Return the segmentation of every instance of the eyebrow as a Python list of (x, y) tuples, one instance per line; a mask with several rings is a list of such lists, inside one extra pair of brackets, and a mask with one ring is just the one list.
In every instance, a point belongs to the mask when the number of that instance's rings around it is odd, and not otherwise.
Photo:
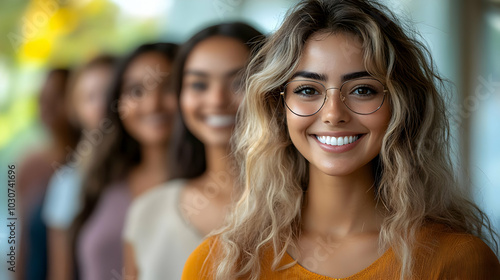
[[(203, 71), (197, 70), (186, 70), (184, 73), (184, 75), (193, 75), (205, 78), (207, 78), (211, 75), (208, 73)], [(243, 67), (239, 68), (238, 68), (231, 70), (224, 74), (225, 77), (231, 77), (235, 75), (241, 73), (239, 72), (243, 70)]]
[[(328, 81), (326, 75), (313, 72), (305, 71), (298, 71), (292, 75), (291, 79), (293, 79), (297, 77), (299, 77), (317, 80), (324, 82)], [(360, 72), (355, 72), (342, 75), (341, 78), (341, 82), (344, 82), (348, 80), (364, 77), (371, 76), (367, 71), (358, 71)]]
[(204, 77), (208, 77), (209, 76), (208, 73), (202, 71), (194, 70), (188, 70), (184, 72), (184, 75), (190, 75), (188, 74), (192, 75)]
[(127, 90), (134, 87), (138, 86), (142, 86), (143, 84), (141, 82), (135, 81), (131, 81), (127, 80), (129, 81), (125, 81), (122, 86), (122, 89)]
[(366, 71), (358, 71), (360, 72), (355, 72), (346, 74), (342, 76), (341, 77), (341, 81), (344, 82), (348, 80), (356, 79), (359, 78), (363, 77), (372, 76)]
[(327, 79), (326, 75), (313, 72), (305, 71), (297, 71), (299, 72), (295, 72), (292, 76), (291, 79), (293, 79), (297, 77), (301, 77), (304, 78), (317, 80), (325, 82)]

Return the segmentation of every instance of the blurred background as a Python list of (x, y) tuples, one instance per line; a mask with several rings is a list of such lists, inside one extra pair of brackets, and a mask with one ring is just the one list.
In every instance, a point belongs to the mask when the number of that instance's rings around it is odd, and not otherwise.
[[(166, 41), (180, 43), (205, 26), (223, 21), (238, 20), (252, 24), (259, 30), (268, 34), (277, 29), (289, 7), (297, 2), (292, 0), (140, 0), (2, 0), (0, 4), (0, 184), (0, 250), (1, 266), (5, 266), (6, 251), (8, 247), (6, 226), (7, 220), (7, 164), (19, 163), (25, 154), (45, 144), (49, 136), (39, 120), (38, 95), (47, 70), (56, 67), (70, 67), (80, 64), (101, 53), (123, 54), (142, 43), (156, 41)], [(459, 173), (478, 203), (489, 215), (497, 230), (500, 230), (500, 150), (496, 140), (500, 138), (500, 24), (500, 0), (399, 0), (386, 0), (385, 3), (411, 27), (418, 31), (429, 47), (441, 74), (453, 83), (449, 104), (455, 149), (454, 158)], [(0, 266), (0, 279), (8, 279), (12, 274)]]

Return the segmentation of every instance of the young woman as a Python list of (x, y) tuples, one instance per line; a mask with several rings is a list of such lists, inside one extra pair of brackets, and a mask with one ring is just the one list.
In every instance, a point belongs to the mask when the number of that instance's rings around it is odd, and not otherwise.
[(361, 0), (311, 0), (301, 2), (288, 16), (282, 26), (265, 44), (249, 65), (245, 97), (243, 101), (235, 134), (235, 151), (241, 170), (244, 191), (226, 227), (200, 245), (189, 258), (182, 279), (499, 279), (500, 265), (494, 253), (481, 239), (492, 235), (487, 218), (460, 190), (452, 172), (448, 151), (448, 127), (444, 103), (438, 92), (440, 79), (428, 58), (428, 53), (422, 45), (406, 35), (395, 19), (379, 4)]
[(252, 47), (262, 35), (250, 26), (240, 23), (227, 23), (209, 27), (196, 34), (184, 44), (179, 53), (174, 70), (174, 90), (179, 96), (179, 105), (180, 111), (174, 140), (172, 165), (176, 179), (151, 191), (135, 201), (128, 215), (126, 228), (124, 232), (126, 245), (125, 275), (131, 279), (180, 279), (184, 263), (190, 254), (201, 242), (205, 235), (221, 226), (233, 197), (234, 183), (234, 171), (229, 160), (229, 142), (234, 128), (236, 113), (241, 100), (241, 93), (236, 93), (236, 88), (239, 84), (241, 70), (247, 65)]
[(78, 279), (107, 280), (118, 277), (123, 273), (123, 259), (121, 237), (126, 212), (131, 201), (147, 190), (167, 180), (169, 176), (167, 158), (174, 117), (177, 110), (177, 97), (168, 89), (172, 63), (177, 48), (175, 44), (158, 43), (140, 46), (119, 65), (111, 86), (107, 107), (111, 109), (103, 120), (102, 139), (96, 146), (92, 155), (93, 159), (84, 178), (83, 189), (83, 206), (73, 225), (73, 243)]
[(69, 160), (65, 165), (60, 167), (50, 180), (45, 198), (43, 209), (43, 218), (48, 228), (48, 279), (57, 280), (71, 279), (71, 255), (69, 229), (80, 208), (81, 178), (88, 166), (92, 149), (103, 137), (102, 125), (106, 126), (104, 122), (106, 94), (108, 90), (115, 61), (114, 57), (103, 55), (95, 58), (82, 66), (70, 77), (68, 89), (68, 106), (72, 122), (83, 131), (77, 147), (68, 156)]
[(42, 211), (45, 193), (48, 183), (58, 164), (66, 162), (66, 149), (75, 147), (79, 136), (78, 130), (69, 122), (67, 111), (67, 93), (66, 88), (70, 71), (64, 68), (57, 68), (49, 71), (40, 91), (39, 102), (39, 115), (41, 124), (47, 129), (48, 140), (43, 147), (28, 154), (20, 163), (17, 179), (17, 189), (19, 197), (19, 207), (21, 235), (18, 241), (19, 249), (15, 279), (47, 279), (47, 237), (46, 226), (42, 218)]

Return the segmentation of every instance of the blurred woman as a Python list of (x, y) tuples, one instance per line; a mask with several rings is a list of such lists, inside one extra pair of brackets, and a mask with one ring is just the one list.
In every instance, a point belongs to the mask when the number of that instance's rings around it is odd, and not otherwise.
[(172, 129), (174, 116), (177, 110), (177, 97), (168, 89), (170, 78), (171, 67), (177, 48), (174, 44), (159, 43), (140, 46), (120, 63), (113, 79), (107, 104), (108, 112), (102, 140), (95, 148), (92, 155), (93, 159), (83, 180), (83, 205), (82, 210), (73, 223), (73, 250), (79, 280), (107, 280), (121, 276), (123, 258), (121, 237), (125, 214), (132, 200), (150, 188), (164, 182), (169, 178), (167, 160), (168, 150)]
[(78, 139), (78, 130), (69, 123), (67, 112), (66, 87), (70, 71), (66, 69), (54, 69), (49, 72), (41, 90), (39, 101), (39, 109), (41, 122), (49, 132), (49, 141), (45, 147), (28, 155), (20, 164), (17, 186), (20, 203), (19, 207), (21, 223), (21, 239), (19, 261), (16, 275), (17, 279), (46, 279), (47, 267), (47, 253), (46, 228), (41, 216), (42, 206), (47, 185), (55, 169), (67, 160), (67, 149), (73, 149)]
[(68, 107), (72, 122), (82, 130), (82, 135), (75, 149), (71, 154), (70, 160), (53, 175), (50, 181), (44, 203), (43, 217), (48, 229), (48, 252), (49, 256), (48, 263), (49, 268), (48, 273), (49, 279), (56, 280), (65, 280), (71, 278), (71, 254), (69, 238), (69, 227), (80, 209), (81, 185), (81, 176), (87, 169), (90, 158), (91, 150), (102, 141), (103, 134), (107, 133), (106, 129), (105, 108), (106, 95), (111, 79), (115, 58), (110, 56), (99, 56), (84, 65), (71, 76), (68, 89)]
[(241, 119), (235, 130), (235, 153), (241, 168), (240, 182), (244, 184), (243, 194), (225, 227), (198, 247), (186, 263), (183, 279), (494, 279), (500, 279), (500, 263), (485, 241), (496, 237), (485, 214), (464, 193), (455, 179), (449, 154), (448, 121), (445, 104), (440, 92), (441, 79), (434, 68), (428, 52), (422, 44), (409, 36), (387, 9), (372, 0), (306, 0), (299, 3), (288, 15), (281, 27), (262, 47), (248, 67), (246, 94), (238, 115)]
[(178, 119), (173, 148), (173, 168), (176, 180), (171, 181), (135, 200), (128, 215), (124, 233), (126, 242), (125, 257), (126, 276), (132, 279), (180, 279), (185, 260), (207, 234), (222, 225), (227, 211), (234, 197), (234, 170), (229, 159), (230, 147), (229, 143), (235, 123), (236, 113), (242, 97), (242, 93), (237, 93), (241, 78), (240, 74), (248, 62), (252, 48), (262, 35), (253, 28), (243, 23), (227, 23), (209, 27), (196, 34), (182, 46), (174, 68), (174, 90), (179, 96), (180, 115)]

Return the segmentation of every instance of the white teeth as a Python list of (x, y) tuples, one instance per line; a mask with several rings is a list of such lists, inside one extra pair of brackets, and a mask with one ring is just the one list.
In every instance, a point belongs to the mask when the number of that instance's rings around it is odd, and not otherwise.
[(233, 125), (235, 122), (235, 116), (233, 115), (211, 115), (206, 117), (206, 123), (210, 126), (219, 128), (220, 127), (225, 127)]
[(358, 137), (360, 136), (347, 136), (343, 137), (323, 136), (317, 136), (316, 134), (316, 137), (321, 143), (336, 146), (340, 146), (352, 143), (360, 138)]

